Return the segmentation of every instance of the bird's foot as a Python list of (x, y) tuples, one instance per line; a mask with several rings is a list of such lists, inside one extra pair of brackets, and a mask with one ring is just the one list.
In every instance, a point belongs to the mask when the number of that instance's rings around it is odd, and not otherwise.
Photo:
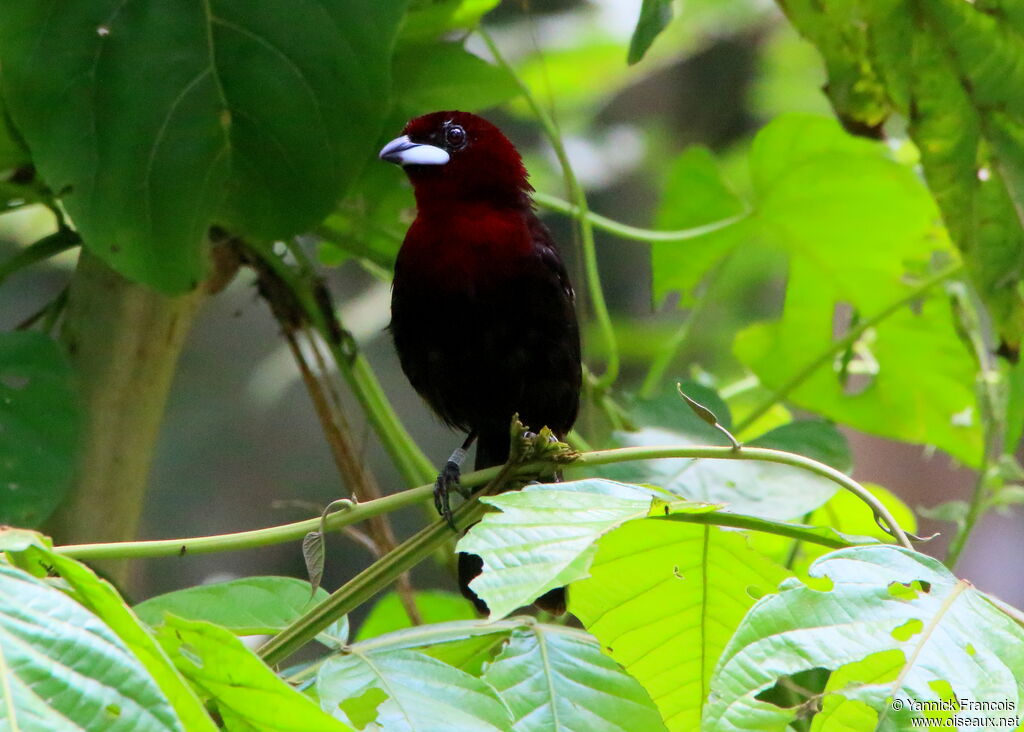
[(435, 481), (434, 494), (434, 504), (437, 511), (454, 531), (458, 531), (453, 519), (450, 505), (450, 494), (452, 490), (462, 492), (460, 481), (461, 471), (459, 464), (449, 460), (445, 464)]

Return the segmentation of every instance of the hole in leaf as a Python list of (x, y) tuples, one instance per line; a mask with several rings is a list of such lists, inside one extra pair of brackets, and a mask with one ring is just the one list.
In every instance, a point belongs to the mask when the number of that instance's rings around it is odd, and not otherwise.
[(923, 622), (918, 619), (911, 619), (891, 631), (892, 638), (902, 642), (908, 640), (915, 635), (921, 632), (923, 628)]
[(820, 699), (831, 672), (830, 670), (822, 667), (817, 667), (779, 678), (776, 684), (756, 695), (755, 699), (786, 709), (798, 707), (810, 703), (815, 706), (814, 712), (819, 711)]
[(762, 588), (755, 585), (748, 585), (745, 589), (746, 594), (753, 600), (758, 600), (763, 597), (765, 593)]
[(953, 708), (947, 711), (959, 711), (960, 707), (958, 700), (958, 696), (948, 681), (943, 679), (935, 679), (928, 682), (928, 686), (936, 693), (940, 701), (948, 702)]
[(106, 713), (110, 716), (116, 718), (121, 715), (121, 709), (119, 705), (114, 704), (110, 704), (105, 707)]
[(0, 374), (0, 384), (10, 389), (17, 391), (23, 390), (29, 384), (30, 380), (28, 377), (10, 373), (3, 374)]
[[(870, 387), (878, 373), (879, 367), (870, 347), (875, 337), (873, 329), (868, 329), (856, 340), (836, 356), (833, 366), (845, 395), (858, 395)], [(832, 319), (833, 337), (838, 340), (846, 336), (860, 324), (860, 314), (850, 303), (841, 302), (835, 304)]]
[(972, 644), (968, 643), (965, 648), (966, 653), (971, 657), (975, 656), (977, 652), (975, 648)]
[(362, 729), (377, 719), (377, 712), (379, 705), (388, 699), (388, 695), (382, 690), (372, 686), (358, 696), (341, 701), (338, 706), (353, 726), (358, 729)]
[(915, 580), (909, 583), (891, 582), (888, 586), (888, 591), (891, 597), (904, 601), (912, 601), (916, 599), (919, 594), (927, 594), (930, 590), (930, 583)]

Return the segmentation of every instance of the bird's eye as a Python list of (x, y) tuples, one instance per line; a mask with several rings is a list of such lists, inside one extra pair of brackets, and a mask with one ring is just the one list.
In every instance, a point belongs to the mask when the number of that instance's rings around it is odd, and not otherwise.
[(454, 149), (461, 149), (466, 143), (467, 136), (464, 128), (458, 125), (450, 125), (445, 132), (445, 139), (447, 144)]

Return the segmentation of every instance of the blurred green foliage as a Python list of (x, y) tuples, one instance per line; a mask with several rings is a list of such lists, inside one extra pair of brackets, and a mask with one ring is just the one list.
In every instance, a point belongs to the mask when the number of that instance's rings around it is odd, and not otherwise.
[[(327, 594), (298, 579), (263, 575), (179, 589), (130, 607), (110, 585), (29, 531), (0, 530), (0, 596), (31, 595), (35, 618), (16, 602), (0, 606), (0, 693), (11, 715), (61, 715), (91, 729), (214, 729), (206, 709), (216, 709), (225, 729), (425, 729), (440, 719), (459, 729), (827, 729), (829, 724), (909, 730), (906, 715), (892, 719), (888, 699), (1022, 694), (1019, 615), (917, 551), (878, 545), (918, 529), (914, 511), (892, 491), (872, 484), (858, 494), (848, 434), (857, 431), (943, 452), (978, 472), (974, 496), (941, 504), (931, 515), (958, 525), (950, 566), (985, 511), (1024, 503), (1024, 472), (1015, 457), (1024, 423), (1024, 366), (1010, 362), (1024, 332), (1024, 103), (1024, 13), (1011, 0), (779, 0), (781, 11), (755, 0), (514, 5), (493, 0), (303, 0), (284, 11), (274, 0), (224, 1), (163, 9), (104, 0), (64, 4), (10, 0), (0, 11), (5, 126), (0, 137), (1, 194), (11, 210), (46, 201), (55, 221), (125, 276), (170, 295), (187, 291), (206, 275), (207, 235), (214, 224), (241, 240), (245, 257), (279, 274), (277, 310), (294, 352), (327, 341), (315, 371), (340, 370), (387, 456), (420, 449), (403, 430), (375, 373), (332, 310), (305, 248), (350, 288), (383, 289), (415, 206), (401, 171), (375, 162), (373, 154), (414, 116), (437, 109), (481, 111), (497, 121), (522, 151), (537, 190), (557, 196), (565, 180), (550, 147), (562, 142), (597, 214), (602, 284), (612, 304), (624, 374), (611, 388), (589, 388), (574, 440), (598, 450), (629, 446), (636, 460), (591, 466), (590, 479), (487, 497), (494, 510), (460, 541), (486, 565), (474, 586), (492, 607), (492, 624), (477, 623), (463, 599), (435, 590), (386, 594), (349, 637), (347, 617), (329, 617)], [(73, 481), (81, 409), (76, 382), (56, 340), (61, 298), (17, 331), (0, 336), (0, 522), (39, 526)], [(547, 200), (562, 215), (546, 217), (570, 262), (584, 325), (588, 366), (613, 356), (592, 316), (571, 207)], [(278, 673), (235, 637), (299, 629), (328, 651)], [(564, 585), (583, 632), (508, 614), (549, 588)], [(59, 650), (59, 676), (105, 681), (102, 689), (69, 680), (63, 696), (28, 693), (44, 677), (32, 643)], [(722, 459), (761, 447), (793, 454), (789, 463), (683, 457), (652, 460), (650, 450), (718, 446)], [(384, 590), (387, 554), (333, 594)], [(473, 31), (490, 11), (489, 31), (512, 61), (496, 64)], [(321, 394), (341, 431), (344, 402), (330, 383)], [(717, 429), (679, 398), (678, 389), (714, 414)], [(530, 101), (552, 112), (545, 140)], [(378, 539), (347, 527), (350, 536), (379, 552)], [(33, 259), (23, 255), (1, 270), (4, 280)], [(275, 459), (301, 461), (296, 447), (282, 444)], [(40, 625), (40, 612), (68, 622)]]

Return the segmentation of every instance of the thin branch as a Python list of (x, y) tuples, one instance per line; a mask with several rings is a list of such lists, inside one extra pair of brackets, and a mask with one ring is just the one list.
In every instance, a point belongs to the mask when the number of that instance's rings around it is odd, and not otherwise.
[(1005, 448), (1007, 395), (1000, 387), (1000, 372), (986, 341), (985, 330), (982, 319), (971, 293), (965, 284), (950, 289), (953, 296), (954, 310), (963, 333), (970, 344), (978, 369), (976, 382), (979, 411), (984, 433), (981, 462), (964, 521), (950, 543), (944, 563), (950, 570), (955, 567), (973, 531), (984, 514), (992, 496), (1001, 488), (1003, 482), (997, 467)]
[[(374, 596), (380, 589), (394, 581), (400, 574), (409, 570), (449, 540), (450, 528), (445, 520), (439, 519), (423, 529), (380, 560), (374, 563), (275, 636), (259, 649), (259, 653), (270, 666), (280, 663), (310, 641), (333, 621), (346, 614)], [(516, 470), (516, 465), (511, 461), (496, 469), (496, 473), (485, 488), (475, 493), (453, 512), (453, 521), (459, 528), (464, 529), (479, 520), (488, 508), (479, 502), (480, 497), (496, 492), (503, 488)]]
[[(809, 471), (833, 481), (856, 495), (871, 508), (902, 547), (912, 548), (909, 538), (885, 507), (869, 492), (850, 477), (831, 467), (804, 456), (766, 448), (742, 447), (669, 445), (654, 447), (629, 447), (583, 453), (573, 462), (560, 466), (563, 470), (641, 460), (677, 458), (693, 458), (764, 461), (789, 465)], [(210, 536), (178, 539), (57, 546), (55, 551), (82, 560), (114, 558), (137, 558), (208, 553), (248, 549), (299, 540), (308, 532), (319, 528), (320, 517), (258, 530)], [(400, 509), (427, 500), (433, 492), (433, 482), (365, 503), (349, 506), (325, 517), (326, 530), (336, 530), (380, 514)], [(463, 474), (461, 482), (466, 488), (481, 485), (496, 477), (501, 469), (495, 467)], [(515, 474), (520, 476), (535, 475), (551, 465), (546, 462), (534, 462), (519, 467)]]
[(45, 237), (22, 249), (7, 259), (0, 263), (0, 284), (17, 272), (32, 265), (80, 245), (81, 240), (77, 233), (70, 229), (63, 228)]
[(323, 303), (317, 299), (317, 282), (297, 272), (274, 253), (271, 246), (248, 242), (250, 257), (279, 279), (302, 312), (298, 315), (312, 326), (326, 345), (341, 374), (357, 399), (388, 454), (408, 485), (416, 485), (433, 479), (437, 470), (405, 429), (371, 368), (356, 344), (338, 320), (334, 312), (327, 313)]

